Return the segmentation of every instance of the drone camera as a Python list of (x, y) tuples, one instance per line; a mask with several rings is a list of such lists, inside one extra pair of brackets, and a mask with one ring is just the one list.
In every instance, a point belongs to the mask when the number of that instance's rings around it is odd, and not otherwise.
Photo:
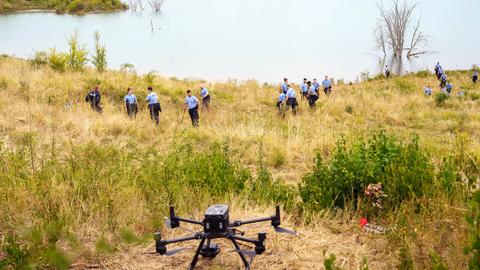
[(226, 232), (229, 226), (229, 209), (227, 205), (211, 205), (205, 213), (204, 222), (203, 220), (204, 228), (204, 233), (222, 233)]

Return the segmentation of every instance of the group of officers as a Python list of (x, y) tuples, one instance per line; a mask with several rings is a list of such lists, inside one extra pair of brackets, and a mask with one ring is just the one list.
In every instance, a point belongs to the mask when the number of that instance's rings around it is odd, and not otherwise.
[[(323, 87), (323, 91), (328, 97), (331, 93), (333, 88), (333, 84), (331, 80), (326, 75), (325, 78), (321, 84), (316, 80), (318, 79), (313, 79), (313, 83), (306, 78), (305, 77), (300, 85), (300, 95), (302, 100), (306, 100), (311, 108), (315, 108), (317, 100), (319, 99), (320, 91)], [(292, 112), (295, 116), (299, 104), (296, 97), (296, 92), (292, 85), (287, 78), (284, 78), (283, 82), (280, 88), (277, 103), (277, 107), (281, 115), (284, 111), (290, 108), (292, 109)]]
[[(199, 113), (198, 111), (200, 103), (199, 99), (193, 95), (191, 90), (187, 90), (184, 102), (184, 112), (188, 111), (193, 127), (199, 127)], [(158, 95), (153, 91), (153, 87), (147, 87), (148, 94), (145, 100), (148, 104), (151, 119), (158, 125), (160, 121), (159, 115), (162, 110), (159, 100)], [(124, 98), (127, 115), (132, 119), (136, 118), (137, 112), (139, 111), (138, 100), (130, 86), (127, 90), (127, 94)], [(99, 86), (95, 86), (87, 95), (85, 99), (91, 106), (94, 111), (102, 112), (101, 97)], [(201, 85), (199, 94), (202, 98), (202, 110), (209, 110), (210, 101), (211, 99), (208, 89), (203, 85)]]
[[(440, 81), (440, 88), (442, 92), (448, 95), (452, 93), (453, 89), (453, 85), (450, 80), (447, 80), (447, 75), (443, 68), (440, 64), (438, 61), (434, 69), (436, 78)], [(432, 95), (433, 91), (429, 84), (428, 87), (427, 85), (424, 89), (424, 94), (428, 96)], [(472, 79), (472, 83), (476, 84), (478, 80), (478, 70), (474, 69)], [(463, 95), (465, 94), (463, 91), (458, 93), (459, 95)]]

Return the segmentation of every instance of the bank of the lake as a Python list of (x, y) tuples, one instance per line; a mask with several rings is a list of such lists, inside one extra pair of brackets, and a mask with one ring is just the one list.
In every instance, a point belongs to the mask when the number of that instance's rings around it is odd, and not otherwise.
[(66, 13), (79, 14), (97, 12), (108, 12), (128, 9), (128, 5), (125, 4), (118, 0), (57, 0), (53, 1), (45, 0), (32, 1), (22, 0), (2, 0), (0, 3), (0, 13), (7, 13), (19, 11), (37, 10), (52, 11), (59, 13)]

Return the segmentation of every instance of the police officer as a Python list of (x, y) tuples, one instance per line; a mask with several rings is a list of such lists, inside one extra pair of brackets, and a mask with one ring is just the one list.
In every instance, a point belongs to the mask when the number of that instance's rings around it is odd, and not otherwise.
[(288, 90), (286, 94), (287, 99), (286, 103), (287, 107), (287, 110), (290, 106), (292, 109), (293, 114), (296, 115), (298, 104), (295, 91), (291, 86), (289, 83), (288, 88)]
[(313, 84), (312, 84), (314, 87), (317, 95), (318, 97), (320, 86), (320, 85), (316, 78), (313, 79)]
[(310, 107), (313, 108), (317, 106), (315, 104), (319, 97), (318, 96), (317, 90), (313, 84), (309, 81), (307, 83), (308, 87), (309, 85), (308, 95), (308, 99)]
[(388, 65), (386, 65), (385, 68), (385, 74), (386, 78), (389, 78), (390, 76), (390, 71)]
[(326, 95), (330, 95), (332, 90), (332, 84), (331, 80), (329, 80), (328, 76), (325, 76), (325, 78), (323, 82), (322, 83), (323, 89), (324, 87), (324, 92)]
[(440, 87), (441, 89), (442, 87), (442, 89), (446, 87), (447, 80), (447, 76), (442, 70), (442, 73), (440, 77), (440, 82), (441, 80)]
[(87, 95), (85, 98), (85, 101), (90, 103), (92, 109), (100, 113), (101, 111), (102, 113), (102, 107), (100, 103), (101, 101), (101, 96), (98, 85), (96, 85)]
[(149, 105), (148, 106), (150, 113), (150, 115), (151, 119), (155, 121), (156, 125), (160, 124), (159, 123), (159, 113), (163, 111), (162, 110), (159, 101), (158, 95), (154, 92), (152, 87), (148, 87), (147, 89), (149, 94), (147, 95), (146, 100), (147, 101)]
[(450, 94), (451, 94), (452, 90), (453, 90), (453, 86), (450, 81), (447, 81), (446, 88), (447, 93)]
[(437, 79), (440, 79), (441, 74), (440, 71), (442, 68), (439, 62), (438, 61), (435, 67), (435, 73), (437, 77)]
[(198, 127), (199, 123), (199, 118), (198, 109), (199, 101), (196, 97), (192, 95), (191, 90), (188, 90), (187, 92), (187, 96), (185, 99), (185, 110), (189, 109), (188, 110), (190, 118), (191, 118), (192, 124), (194, 127)]
[(284, 93), (286, 94), (288, 90), (288, 79), (286, 78), (284, 78), (284, 82), (282, 83), (281, 88), (283, 92)]
[(308, 93), (308, 89), (307, 78), (305, 78), (304, 77), (303, 82), (301, 85), (301, 95), (302, 99), (307, 97)]
[(209, 106), (211, 98), (208, 90), (205, 86), (201, 86), (201, 89), (200, 94), (202, 98), (202, 110), (206, 110), (209, 111)]
[(138, 109), (137, 99), (135, 95), (133, 93), (132, 89), (129, 87), (127, 90), (127, 94), (124, 99), (127, 112), (128, 116), (133, 119), (134, 118), (136, 118), (136, 116)]
[(478, 70), (474, 70), (472, 79), (473, 83), (477, 83), (478, 77)]
[(285, 105), (286, 99), (286, 94), (282, 92), (284, 91), (280, 89), (279, 91), (279, 95), (276, 106), (277, 106), (279, 114), (281, 115), (285, 115), (283, 114), (284, 110), (283, 109)]

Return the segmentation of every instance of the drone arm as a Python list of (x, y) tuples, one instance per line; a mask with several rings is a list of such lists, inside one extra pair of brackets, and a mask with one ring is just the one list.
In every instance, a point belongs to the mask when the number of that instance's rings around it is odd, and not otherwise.
[(202, 225), (204, 224), (200, 221), (193, 220), (179, 217), (176, 217), (177, 220), (183, 222), (189, 223), (191, 224)]
[(199, 233), (198, 233), (192, 236), (179, 238), (166, 240), (162, 240), (161, 237), (160, 233), (155, 233), (154, 235), (156, 246), (156, 252), (162, 255), (163, 255), (167, 252), (166, 245), (176, 243), (194, 240), (201, 239), (203, 234)]
[(276, 207), (275, 215), (268, 217), (253, 219), (241, 221), (235, 221), (233, 222), (228, 226), (233, 227), (237, 227), (248, 224), (257, 223), (262, 222), (271, 221), (271, 225), (274, 227), (278, 227), (280, 224), (280, 208), (281, 207), (277, 206)]
[(236, 235), (234, 235), (230, 238), (233, 239), (249, 243), (254, 244), (258, 243), (258, 240), (257, 239), (253, 239), (240, 236)]

